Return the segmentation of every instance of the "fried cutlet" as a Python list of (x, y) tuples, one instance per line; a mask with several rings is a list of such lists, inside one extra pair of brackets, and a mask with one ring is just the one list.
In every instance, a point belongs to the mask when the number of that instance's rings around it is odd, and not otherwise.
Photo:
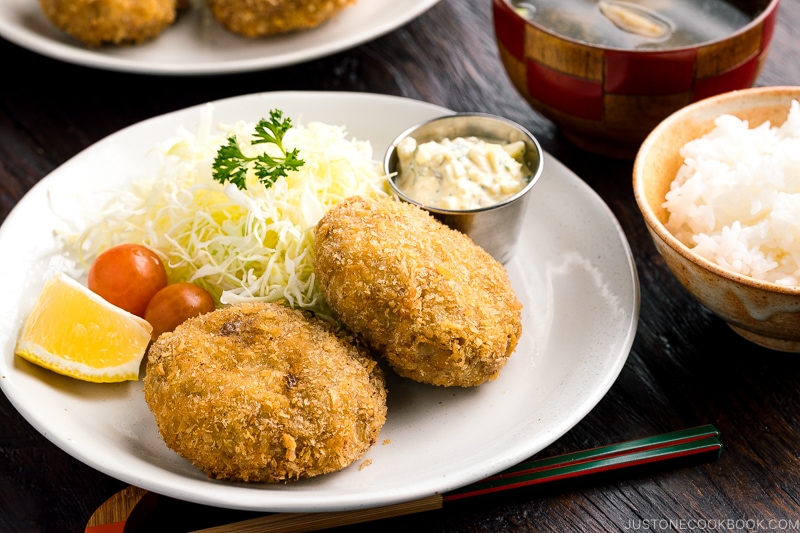
[(522, 332), (521, 307), (503, 266), (465, 235), (442, 224), (421, 208), (391, 199), (371, 200), (353, 196), (333, 208), (318, 223), (315, 234), (315, 270), (321, 291), (339, 320), (386, 360), (399, 375), (425, 383), (444, 386), (475, 386), (496, 378), (515, 348)]
[(355, 4), (355, 0), (208, 0), (208, 4), (215, 19), (230, 31), (248, 37), (258, 37), (314, 28), (328, 20), (348, 6)]
[(38, 0), (42, 11), (53, 24), (90, 47), (98, 47), (105, 44), (121, 45), (136, 44), (155, 38), (165, 29), (174, 23), (178, 12), (189, 4), (186, 0)]
[(220, 309), (186, 321), (171, 333), (162, 334), (149, 350), (144, 384), (145, 397), (165, 444), (212, 478), (250, 482), (283, 482), (338, 471), (362, 456), (376, 441), (386, 418), (386, 391), (383, 373), (373, 358), (338, 329), (308, 314), (274, 303), (247, 303)]

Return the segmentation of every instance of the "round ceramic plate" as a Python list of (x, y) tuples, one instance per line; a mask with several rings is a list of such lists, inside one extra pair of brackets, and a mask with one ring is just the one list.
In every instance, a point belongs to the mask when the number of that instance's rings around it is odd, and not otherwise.
[[(91, 384), (49, 372), (14, 355), (15, 340), (23, 320), (41, 288), (45, 272), (60, 263), (53, 232), (63, 222), (52, 213), (51, 203), (109, 188), (118, 188), (156, 168), (146, 155), (153, 144), (172, 137), (180, 126), (196, 132), (202, 113), (201, 105), (154, 118), (119, 131), (79, 154), (38, 183), (17, 205), (0, 229), (0, 340), (0, 385), (11, 402), (36, 429), (63, 450), (96, 469), (131, 484), (175, 498), (222, 507), (267, 511), (315, 511), (353, 509), (406, 501), (457, 488), (511, 466), (539, 452), (579, 422), (607, 392), (626, 361), (635, 333), (639, 308), (639, 289), (634, 263), (625, 235), (605, 203), (581, 180), (548, 154), (542, 177), (533, 190), (517, 254), (506, 266), (516, 293), (523, 304), (523, 337), (498, 379), (475, 388), (444, 388), (424, 385), (389, 375), (388, 419), (377, 442), (360, 461), (339, 472), (284, 485), (246, 484), (211, 480), (163, 444), (143, 397), (143, 383)], [(371, 142), (378, 160), (397, 134), (413, 124), (450, 112), (440, 107), (404, 98), (364, 94), (287, 92), (257, 94), (212, 102), (215, 122), (256, 121), (277, 107), (298, 123), (314, 120), (346, 126), (350, 136)]]
[(152, 41), (136, 46), (112, 46), (90, 49), (52, 24), (42, 13), (37, 0), (4, 0), (0, 5), (0, 36), (30, 50), (52, 58), (89, 67), (148, 74), (220, 74), (241, 72), (285, 66), (328, 55), (356, 46), (390, 32), (418, 16), (438, 2), (438, 0), (359, 0), (319, 27), (286, 35), (252, 39), (236, 35), (226, 30), (213, 18), (204, 0), (190, 0), (191, 8), (180, 15), (176, 23)]

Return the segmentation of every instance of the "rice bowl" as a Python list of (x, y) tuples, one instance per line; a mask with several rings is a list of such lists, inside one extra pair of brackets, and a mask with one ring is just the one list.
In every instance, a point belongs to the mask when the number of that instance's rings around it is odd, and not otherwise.
[[(658, 125), (642, 144), (634, 162), (633, 179), (634, 194), (655, 245), (674, 275), (693, 297), (726, 322), (740, 335), (762, 346), (783, 351), (800, 352), (800, 287), (780, 273), (781, 283), (744, 274), (744, 269), (721, 264), (702, 255), (693, 242), (687, 244), (668, 228), (670, 216), (667, 199), (672, 184), (685, 162), (680, 150), (691, 141), (699, 139), (716, 128), (719, 117), (729, 115), (747, 123), (749, 128), (756, 128), (768, 121), (766, 128), (779, 127), (786, 123), (792, 101), (800, 99), (800, 87), (767, 87), (730, 92), (695, 103), (676, 112)], [(773, 238), (792, 241), (785, 230), (774, 226)], [(734, 145), (725, 139), (719, 146), (735, 151)], [(753, 189), (764, 195), (763, 183), (756, 181)], [(728, 228), (726, 238), (730, 241), (736, 232)], [(781, 195), (774, 188), (771, 195), (776, 198)], [(787, 227), (800, 231), (798, 227), (789, 222)], [(767, 241), (766, 233), (758, 238)], [(789, 256), (797, 251), (787, 249)], [(739, 147), (739, 154), (747, 153)]]
[(780, 126), (771, 125), (769, 121), (753, 126), (733, 115), (723, 115), (716, 119), (714, 130), (700, 138), (690, 141), (680, 149), (684, 162), (666, 195), (665, 206), (671, 215), (664, 226), (698, 254), (732, 272), (787, 286), (800, 285), (800, 103), (793, 99), (787, 120)]

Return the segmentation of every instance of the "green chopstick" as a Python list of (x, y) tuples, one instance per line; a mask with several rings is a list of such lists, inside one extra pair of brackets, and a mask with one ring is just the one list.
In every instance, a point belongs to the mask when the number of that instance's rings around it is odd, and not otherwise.
[(524, 462), (502, 472), (466, 486), (443, 494), (444, 501), (451, 501), (506, 490), (612, 471), (627, 467), (638, 466), (673, 459), (679, 459), (706, 454), (718, 457), (722, 449), (722, 444), (719, 439), (720, 433), (712, 424), (654, 436), (533, 461)]

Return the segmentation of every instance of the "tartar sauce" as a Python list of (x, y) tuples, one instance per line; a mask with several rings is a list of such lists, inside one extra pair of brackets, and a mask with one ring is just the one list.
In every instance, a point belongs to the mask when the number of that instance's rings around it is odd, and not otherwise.
[(396, 186), (410, 198), (426, 206), (452, 210), (466, 210), (490, 206), (511, 197), (523, 189), (530, 178), (530, 172), (521, 161), (526, 145), (521, 141), (505, 144), (494, 143), (477, 137), (458, 137), (454, 139), (445, 138), (440, 141), (431, 141), (418, 144), (415, 139), (408, 137), (399, 142), (396, 148), (398, 159), (398, 175), (395, 179)]

